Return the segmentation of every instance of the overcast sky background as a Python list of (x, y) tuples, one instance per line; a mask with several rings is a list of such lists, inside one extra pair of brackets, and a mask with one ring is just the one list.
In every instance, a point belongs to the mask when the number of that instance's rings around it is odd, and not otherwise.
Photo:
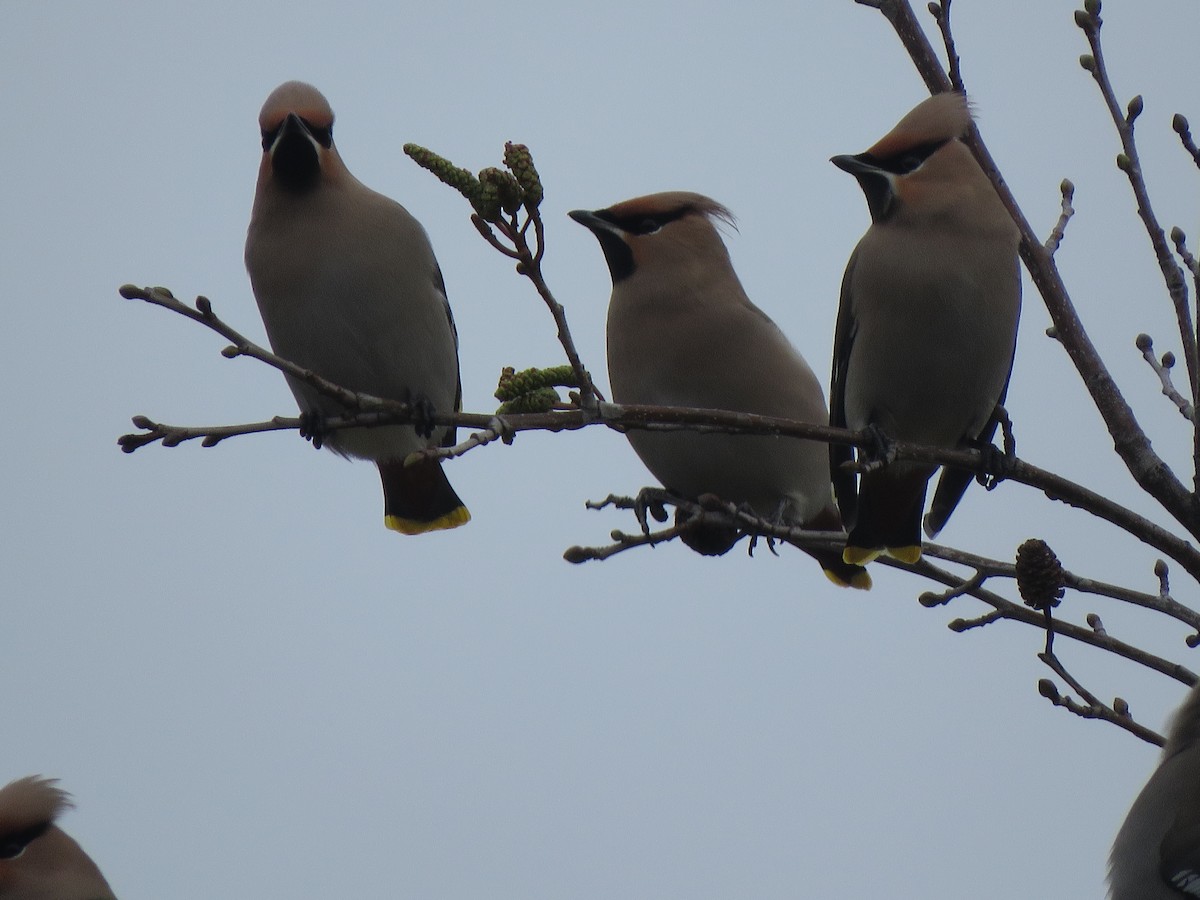
[[(608, 274), (595, 238), (564, 215), (662, 189), (694, 189), (728, 204), (740, 222), (726, 237), (746, 290), (825, 376), (843, 265), (869, 220), (859, 187), (827, 158), (866, 149), (927, 93), (883, 17), (848, 0), (812, 4), (607, 2), (602, 4), (37, 2), (8, 0), (0, 8), (0, 63), (5, 129), (0, 210), (0, 378), (6, 387), (0, 621), (0, 783), (34, 772), (61, 777), (79, 805), (62, 823), (93, 855), (123, 900), (241, 898), (867, 897), (1098, 898), (1111, 839), (1158, 752), (1114, 727), (1074, 718), (1037, 697), (1039, 632), (1007, 623), (957, 636), (944, 623), (983, 611), (971, 600), (929, 612), (915, 602), (924, 582), (877, 566), (872, 593), (839, 591), (799, 552), (703, 559), (677, 544), (574, 567), (560, 559), (569, 544), (601, 544), (632, 520), (583, 503), (651, 482), (620, 434), (531, 435), (470, 454), (447, 469), (475, 519), (457, 531), (409, 539), (384, 530), (377, 474), (281, 433), (123, 456), (115, 444), (134, 413), (192, 425), (253, 421), (295, 410), (282, 376), (250, 360), (224, 361), (220, 337), (167, 312), (117, 296), (120, 283), (163, 284), (185, 299), (204, 293), (228, 322), (265, 342), (241, 258), (260, 151), (256, 115), (268, 92), (287, 78), (313, 81), (334, 105), (341, 155), (361, 181), (402, 201), (432, 235), (459, 327), (465, 408), (489, 412), (499, 369), (560, 362), (552, 321), (534, 292), (473, 232), (465, 202), (402, 155), (403, 142), (418, 141), (472, 169), (498, 164), (505, 139), (529, 144), (546, 183), (547, 279), (565, 304), (583, 356), (603, 385)], [(1161, 452), (1188, 481), (1189, 433), (1132, 345), (1141, 330), (1177, 350), (1168, 301), (1114, 154), (1120, 149), (1094, 84), (1076, 61), (1087, 45), (1067, 2), (956, 3), (958, 47), (983, 134), (1030, 219), (1044, 235), (1058, 217), (1058, 181), (1075, 180), (1077, 213), (1058, 259), (1084, 320)], [(1190, 0), (1106, 4), (1105, 48), (1122, 98), (1145, 94), (1140, 147), (1162, 221), (1200, 233), (1198, 175), (1169, 127), (1175, 111), (1198, 121), (1194, 40), (1200, 12)], [(1029, 283), (1009, 403), (1022, 455), (1165, 521), (1134, 489)], [(942, 539), (1002, 559), (1028, 536), (1044, 537), (1077, 573), (1154, 591), (1153, 552), (1024, 486), (1007, 483), (991, 494), (972, 488)], [(1159, 728), (1185, 688), (1090, 650), (1060, 643), (1061, 657), (1100, 697), (1126, 696), (1139, 720)], [(1116, 604), (1070, 595), (1063, 615), (1100, 612), (1110, 632), (1198, 668), (1180, 629)], [(1195, 604), (1197, 587), (1179, 574), (1175, 597)]]

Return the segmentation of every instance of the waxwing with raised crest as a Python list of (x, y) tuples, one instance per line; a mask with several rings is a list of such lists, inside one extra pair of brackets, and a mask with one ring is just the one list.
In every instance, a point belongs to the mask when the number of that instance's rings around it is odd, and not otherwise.
[(12, 782), (0, 790), (0, 900), (115, 900), (115, 896), (98, 867), (76, 842), (55, 824), (58, 817), (73, 805), (68, 794), (59, 788), (55, 779), (29, 776)]
[[(996, 429), (996, 407), (1004, 401), (1013, 362), (1020, 306), (1017, 227), (962, 138), (972, 126), (966, 97), (953, 92), (933, 96), (915, 107), (884, 137), (863, 154), (833, 157), (832, 163), (856, 177), (865, 195), (872, 222), (851, 256), (843, 281), (835, 340), (830, 398), (831, 424), (857, 430), (871, 427), (888, 439), (944, 448), (977, 448), (989, 443)], [(849, 533), (844, 560), (863, 565), (884, 551), (908, 563), (920, 559), (927, 483), (938, 467), (910, 461), (896, 461), (858, 477), (843, 465), (853, 458), (850, 446), (830, 445), (832, 480)], [(931, 538), (942, 529), (974, 476), (968, 471), (944, 469), (923, 527)]]
[[(693, 192), (667, 192), (636, 198), (596, 211), (577, 210), (569, 214), (597, 236), (614, 282), (607, 319), (607, 358), (613, 398), (618, 403), (706, 408), (781, 417), (821, 424), (828, 418), (821, 386), (811, 369), (771, 319), (749, 300), (736, 274), (715, 223), (732, 223), (731, 214), (717, 202)], [(823, 444), (797, 438), (629, 429), (627, 437), (639, 457), (665, 488), (687, 499), (713, 493), (725, 501), (748, 505), (761, 517), (821, 530), (840, 530)], [(740, 535), (736, 530), (704, 525), (680, 535), (695, 550), (712, 556), (728, 551)], [(838, 584), (869, 588), (870, 578), (860, 566), (845, 564), (836, 552), (813, 552), (828, 576)]]

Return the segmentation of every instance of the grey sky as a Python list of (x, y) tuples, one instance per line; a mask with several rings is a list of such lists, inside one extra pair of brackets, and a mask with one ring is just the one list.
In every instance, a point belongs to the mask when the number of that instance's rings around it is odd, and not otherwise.
[[(860, 897), (879, 893), (932, 898), (1099, 897), (1110, 839), (1157, 756), (1126, 733), (1056, 711), (1036, 695), (1038, 633), (1009, 624), (955, 636), (944, 623), (979, 611), (973, 602), (927, 612), (914, 601), (926, 584), (877, 567), (871, 594), (836, 590), (801, 553), (703, 560), (676, 544), (573, 568), (560, 552), (633, 523), (582, 504), (650, 481), (619, 434), (526, 435), (452, 463), (449, 476), (475, 517), (467, 529), (408, 539), (383, 529), (377, 475), (283, 433), (123, 456), (114, 443), (136, 413), (183, 424), (252, 421), (295, 409), (281, 375), (249, 360), (224, 361), (215, 334), (115, 293), (124, 281), (210, 296), (219, 314), (256, 339), (263, 335), (241, 259), (259, 155), (256, 113), (270, 89), (292, 77), (314, 82), (334, 105), (340, 153), (361, 181), (402, 201), (432, 235), (458, 321), (466, 408), (486, 412), (500, 367), (558, 363), (553, 323), (534, 294), (472, 230), (465, 203), (402, 155), (403, 142), (418, 141), (473, 169), (498, 164), (505, 139), (529, 144), (546, 183), (547, 277), (566, 306), (583, 355), (601, 382), (608, 275), (594, 238), (564, 214), (667, 188), (703, 191), (731, 207), (740, 224), (725, 237), (749, 295), (780, 324), (819, 374), (826, 374), (842, 267), (869, 218), (859, 188), (827, 158), (867, 148), (926, 92), (879, 13), (844, 0), (815, 4), (442, 4), (46, 3), (9, 0), (0, 9), (0, 83), (4, 84), (0, 376), (7, 387), (0, 657), (1, 782), (35, 772), (61, 777), (80, 805), (63, 823), (97, 860), (121, 898)], [(1190, 438), (1132, 345), (1141, 330), (1171, 349), (1172, 317), (1124, 179), (1111, 163), (1118, 147), (1095, 87), (1076, 62), (1086, 45), (1066, 2), (956, 3), (957, 39), (984, 136), (1031, 220), (1045, 233), (1057, 218), (1059, 179), (1075, 180), (1077, 210), (1059, 259), (1085, 321), (1165, 458), (1185, 465)], [(1200, 233), (1197, 175), (1168, 127), (1174, 111), (1200, 119), (1195, 97), (1195, 3), (1107, 4), (1105, 46), (1121, 95), (1145, 94), (1141, 145), (1162, 221)], [(1049, 318), (1029, 283), (1010, 402), (1023, 458), (1074, 477), (1162, 521), (1122, 468), (1064, 353), (1042, 334)], [(1029, 535), (1046, 538), (1071, 570), (1153, 591), (1152, 552), (1019, 484), (972, 491), (944, 534), (945, 542), (1004, 559)], [(1184, 688), (1082, 648), (1061, 647), (1065, 661), (1103, 698), (1120, 692), (1146, 724), (1159, 727)], [(1111, 632), (1188, 662), (1181, 633), (1124, 608), (1070, 598), (1065, 613), (1099, 612)], [(1182, 572), (1172, 583), (1178, 600), (1197, 601)]]

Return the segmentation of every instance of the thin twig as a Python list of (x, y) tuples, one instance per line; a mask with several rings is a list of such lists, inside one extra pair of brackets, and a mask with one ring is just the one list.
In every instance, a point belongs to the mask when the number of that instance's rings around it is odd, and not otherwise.
[(517, 260), (521, 258), (520, 254), (515, 250), (505, 245), (496, 237), (489, 224), (476, 214), (471, 215), (471, 221), (478, 232), (492, 247), (502, 254), (512, 259)]
[[(609, 494), (603, 501), (587, 501), (585, 505), (589, 510), (602, 510), (609, 507), (636, 512), (642, 527), (642, 535), (633, 535), (615, 530), (610, 535), (617, 544), (601, 547), (572, 546), (564, 552), (564, 558), (574, 563), (611, 558), (619, 553), (649, 544), (653, 545), (668, 541), (698, 524), (712, 524), (723, 527), (737, 527), (753, 538), (765, 538), (769, 541), (785, 542), (801, 549), (840, 550), (845, 540), (845, 533), (806, 529), (763, 519), (745, 507), (711, 498), (703, 503), (687, 500), (656, 489), (645, 489), (636, 497)], [(641, 496), (652, 492), (657, 503), (672, 505), (683, 513), (678, 525), (651, 532), (639, 511)], [(753, 555), (753, 543), (748, 551)]]
[[(1065, 586), (1080, 593), (1085, 593), (1117, 600), (1165, 615), (1189, 626), (1200, 633), (1200, 613), (1164, 594), (1150, 594), (1084, 577), (1070, 572), (1065, 572)], [(1195, 633), (1186, 639), (1189, 646), (1194, 646)]]
[[(555, 300), (542, 275), (541, 262), (544, 255), (545, 234), (539, 208), (545, 193), (528, 147), (508, 141), (503, 154), (506, 171), (493, 167), (482, 170), (477, 176), (424, 147), (411, 143), (404, 145), (404, 152), (417, 163), (464, 196), (473, 207), (472, 224), (489, 245), (505, 256), (516, 261), (518, 273), (529, 278), (552, 313), (558, 328), (558, 337), (579, 385), (580, 407), (590, 411), (604, 397), (596, 388), (581, 359), (567, 323), (563, 307)], [(535, 247), (529, 247), (528, 236), (532, 225)]]
[[(1086, 577), (1063, 569), (1063, 584), (1074, 591), (1120, 601), (1156, 612), (1177, 620), (1200, 633), (1200, 612), (1174, 600), (1165, 586), (1167, 565), (1160, 560), (1155, 567), (1155, 573), (1159, 580), (1159, 591), (1154, 594), (1139, 591)], [(1016, 565), (952, 548), (926, 544), (924, 550), (925, 554), (976, 569), (969, 588), (979, 586), (988, 578), (995, 577), (1016, 579)], [(941, 605), (968, 591), (957, 589), (941, 594), (926, 593), (919, 598), (923, 606), (929, 607)], [(1189, 636), (1189, 646), (1193, 645)]]
[(953, 621), (948, 626), (957, 633), (962, 633), (977, 628), (986, 626), (1001, 620), (1005, 617), (1001, 611), (994, 609), (986, 613), (976, 617), (968, 619), (959, 618)]
[(124, 453), (131, 453), (147, 445), (161, 441), (164, 447), (175, 447), (185, 442), (200, 439), (203, 447), (210, 448), (229, 437), (280, 430), (298, 430), (301, 426), (301, 419), (294, 417), (277, 416), (267, 421), (227, 426), (174, 426), (160, 423), (141, 415), (132, 417), (132, 424), (143, 431), (122, 435), (118, 439), (118, 444)]
[(918, 598), (918, 602), (923, 606), (930, 609), (948, 604), (953, 600), (969, 593), (973, 590), (982, 586), (989, 576), (981, 568), (977, 568), (975, 573), (971, 577), (952, 587), (940, 593), (930, 592), (924, 592)]
[(555, 321), (559, 340), (580, 382), (580, 404), (585, 410), (604, 400), (604, 396), (595, 386), (579, 355), (568, 325), (565, 308), (557, 301), (546, 282), (541, 269), (541, 261), (544, 250), (544, 230), (539, 216), (535, 212), (534, 217), (536, 249), (532, 254), (522, 232), (516, 234), (518, 251), (522, 253), (520, 270), (532, 283), (550, 311)]
[(1074, 184), (1068, 179), (1063, 179), (1060, 185), (1061, 199), (1061, 214), (1044, 245), (1049, 256), (1053, 258), (1065, 236), (1065, 231), (1068, 224), (1075, 211), (1072, 205), (1074, 190)]
[[(1200, 612), (1174, 600), (1164, 586), (1166, 564), (1160, 560), (1154, 571), (1160, 580), (1158, 593), (1151, 594), (1085, 577), (1063, 569), (1063, 584), (1074, 591), (1116, 600), (1151, 610), (1175, 619), (1195, 630), (1200, 631)], [(943, 546), (926, 544), (923, 551), (928, 555), (973, 568), (977, 573), (971, 580), (982, 584), (984, 579), (994, 577), (1016, 579), (1016, 568), (1014, 564)], [(943, 605), (932, 601), (943, 596), (927, 594), (920, 597), (923, 606)], [(946, 599), (952, 599), (965, 591), (947, 592)]]
[(953, 88), (933, 48), (912, 12), (907, 0), (854, 0), (858, 4), (877, 9), (885, 16), (896, 32), (922, 78), (933, 93), (942, 93)]
[[(1135, 122), (1142, 109), (1142, 97), (1136, 95), (1123, 112), (1118, 101), (1107, 69), (1100, 36), (1102, 20), (1098, 13), (1079, 10), (1074, 19), (1087, 38), (1092, 53), (1081, 58), (1080, 62), (1097, 83), (1121, 143), (1122, 151), (1117, 157), (1117, 165), (1127, 176), (1136, 201), (1137, 211), (1149, 238), (1176, 315), (1188, 377), (1192, 404), (1200, 403), (1200, 363), (1197, 350), (1197, 331), (1191, 312), (1187, 282), (1183, 270), (1174, 260), (1165, 233), (1153, 210), (1145, 181), (1135, 138)], [(1200, 421), (1193, 421), (1193, 469), (1195, 486), (1200, 489)]]
[[(525, 213), (525, 221), (521, 222), (521, 210), (493, 224), (511, 244), (511, 248), (504, 245), (477, 213), (472, 215), (472, 221), (479, 232), (494, 247), (517, 261), (517, 271), (532, 283), (554, 318), (559, 341), (580, 385), (580, 405), (588, 410), (604, 398), (593, 382), (580, 357), (566, 318), (565, 309), (555, 298), (542, 274), (541, 263), (544, 253), (544, 229), (539, 212), (536, 208)], [(531, 222), (533, 226), (535, 246), (531, 247), (528, 241), (528, 233)]]
[[(1147, 742), (1162, 747), (1166, 742), (1162, 735), (1138, 723), (1129, 715), (1127, 707), (1123, 707), (1123, 712), (1118, 712), (1115, 708), (1100, 701), (1069, 673), (1051, 648), (1038, 654), (1038, 658), (1065, 681), (1080, 695), (1086, 705), (1081, 705), (1070, 698), (1061, 695), (1047, 678), (1039, 684), (1039, 691), (1054, 705), (1066, 709), (1082, 718), (1103, 720), (1115, 724)], [(1053, 632), (1048, 630), (1048, 646)]]
[[(1172, 228), (1170, 236), (1176, 252), (1186, 269), (1192, 273), (1194, 277), (1200, 278), (1200, 263), (1195, 256), (1191, 253), (1186, 244), (1186, 234), (1177, 226)], [(1200, 289), (1196, 292), (1200, 295)]]
[(956, 49), (950, 22), (950, 14), (951, 0), (933, 0), (928, 5), (929, 12), (933, 15), (939, 27), (943, 40), (948, 62), (948, 71), (950, 82), (955, 90), (965, 93), (965, 88), (961, 74), (961, 61)]
[[(310, 385), (322, 393), (353, 409), (382, 409), (405, 413), (410, 409), (407, 404), (346, 389), (261, 347), (221, 320), (214, 312), (210, 301), (204, 296), (197, 297), (194, 308), (180, 301), (167, 289), (162, 287), (141, 288), (131, 284), (125, 284), (119, 288), (119, 293), (127, 299), (139, 299), (180, 314), (209, 328), (233, 343), (221, 352), (227, 359), (245, 356), (257, 359), (289, 375)], [(269, 430), (260, 427), (250, 426), (254, 431)], [(239, 432), (230, 431), (225, 437)]]
[(484, 446), (498, 439), (508, 443), (512, 443), (513, 431), (508, 425), (506, 419), (496, 416), (487, 429), (472, 432), (465, 440), (450, 447), (431, 448), (424, 453), (432, 458), (445, 459), (456, 459), (477, 447)]
[[(1056, 619), (1048, 625), (1042, 613), (1005, 598), (982, 585), (990, 577), (1015, 578), (1015, 566), (942, 545), (925, 544), (923, 558), (914, 564), (906, 564), (885, 556), (878, 558), (881, 564), (923, 576), (948, 588), (944, 594), (924, 593), (919, 600), (929, 609), (963, 596), (970, 596), (992, 607), (992, 612), (974, 619), (953, 619), (948, 626), (957, 633), (1005, 620), (1050, 630), (1049, 640), (1055, 633), (1106, 651), (1190, 685), (1196, 684), (1197, 676), (1187, 668), (1108, 635), (1102, 626), (1091, 625), (1092, 614), (1087, 627)], [(814, 532), (767, 521), (731, 504), (702, 504), (676, 498), (664, 499), (684, 512), (686, 518), (703, 517), (717, 525), (734, 526), (747, 533), (790, 543), (797, 547), (815, 549), (841, 549), (845, 535), (834, 532)], [(1195, 629), (1200, 625), (1200, 615), (1166, 597), (1141, 594), (1064, 572), (1067, 585), (1169, 614)], [(602, 547), (570, 547), (563, 555), (570, 562), (606, 559), (636, 547), (668, 541), (679, 533), (679, 527), (636, 535), (613, 531), (614, 544)], [(633, 510), (637, 504), (636, 498), (611, 495), (600, 503), (589, 503), (588, 508), (601, 509), (610, 506)], [(931, 558), (972, 567), (975, 572), (966, 578), (932, 564)]]
[(563, 558), (568, 562), (577, 564), (589, 561), (602, 561), (625, 551), (641, 546), (652, 546), (669, 541), (686, 531), (688, 526), (681, 523), (667, 527), (657, 531), (649, 531), (645, 533), (631, 534), (615, 530), (610, 535), (615, 543), (600, 547), (571, 546), (563, 552)]
[[(1188, 668), (1090, 628), (1055, 619), (1052, 626), (1055, 633), (1111, 653), (1177, 680), (1188, 686), (1196, 685), (1197, 676)], [(1041, 613), (1007, 599), (985, 588), (974, 588), (965, 593), (992, 607), (998, 615), (989, 621), (1003, 620), (1017, 622), (1043, 629), (1045, 624)], [(897, 568), (902, 568), (949, 586), (956, 586), (962, 582), (961, 578), (934, 565), (924, 558), (911, 567), (886, 557), (880, 557), (879, 562)], [(957, 619), (947, 624), (954, 631), (964, 631), (983, 623), (971, 620)]]
[(1160, 362), (1155, 353), (1151, 336), (1143, 333), (1138, 336), (1135, 343), (1145, 360), (1159, 378), (1161, 386), (1161, 393), (1171, 401), (1185, 418), (1191, 422), (1195, 413), (1193, 405), (1175, 389), (1171, 374), (1175, 360), (1173, 354), (1169, 353), (1164, 354)]
[(1178, 135), (1184, 148), (1192, 157), (1195, 164), (1200, 168), (1200, 148), (1198, 148), (1192, 137), (1187, 118), (1178, 113), (1174, 115), (1172, 122), (1172, 128)]

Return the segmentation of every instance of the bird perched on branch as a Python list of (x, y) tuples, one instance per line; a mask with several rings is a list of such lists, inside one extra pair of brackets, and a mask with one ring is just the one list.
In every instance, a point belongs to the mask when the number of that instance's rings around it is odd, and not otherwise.
[(415, 405), (419, 424), (347, 429), (321, 434), (322, 418), (349, 412), (342, 404), (290, 375), (287, 379), (311, 430), (339, 455), (375, 460), (383, 482), (386, 527), (408, 534), (456, 527), (469, 521), (469, 513), (449, 483), (438, 460), (411, 455), (431, 447), (454, 445), (455, 428), (422, 424), (434, 411), (457, 411), (462, 407), (456, 333), (441, 273), (425, 231), (403, 206), (363, 185), (346, 168), (333, 141), (334, 114), (324, 96), (313, 86), (292, 80), (280, 86), (268, 96), (260, 115), (263, 152), (245, 251), (247, 269), (272, 348), (279, 355), (347, 389)]
[[(732, 223), (731, 213), (715, 201), (695, 193), (669, 192), (635, 198), (598, 211), (575, 210), (569, 214), (597, 236), (614, 282), (607, 323), (607, 364), (615, 402), (706, 408), (824, 423), (828, 415), (819, 381), (779, 329), (745, 294), (714, 222)], [(666, 488), (687, 499), (713, 493), (726, 501), (749, 505), (760, 517), (820, 530), (842, 530), (828, 475), (826, 448), (822, 444), (797, 438), (629, 429), (626, 436), (643, 462)], [(685, 530), (680, 537), (695, 550), (712, 556), (727, 552), (740, 536), (737, 530), (703, 525)], [(836, 584), (869, 588), (870, 577), (862, 567), (844, 563), (837, 552), (810, 552)]]
[(76, 842), (54, 824), (57, 817), (72, 805), (68, 794), (55, 786), (56, 780), (30, 776), (12, 782), (0, 790), (0, 900), (115, 900), (115, 896), (97, 866)]
[(1200, 895), (1200, 687), (1193, 688), (1175, 715), (1159, 764), (1134, 802), (1115, 840), (1110, 857), (1109, 881), (1111, 900), (1177, 900)]
[[(870, 149), (857, 155), (834, 156), (832, 162), (856, 178), (865, 194), (872, 223), (852, 254), (843, 280), (835, 340), (830, 405), (833, 426), (875, 430), (877, 437), (945, 448), (981, 448), (990, 444), (1012, 369), (1020, 307), (1017, 228), (982, 169), (961, 139), (972, 126), (966, 97), (946, 92), (921, 102)], [(926, 487), (937, 466), (909, 461), (893, 462), (857, 477), (842, 466), (853, 458), (850, 446), (830, 445), (832, 476), (842, 515), (850, 530), (843, 559), (863, 565), (884, 551), (908, 563), (920, 559)], [(924, 527), (930, 538), (942, 529), (974, 476), (970, 472), (943, 470)]]

